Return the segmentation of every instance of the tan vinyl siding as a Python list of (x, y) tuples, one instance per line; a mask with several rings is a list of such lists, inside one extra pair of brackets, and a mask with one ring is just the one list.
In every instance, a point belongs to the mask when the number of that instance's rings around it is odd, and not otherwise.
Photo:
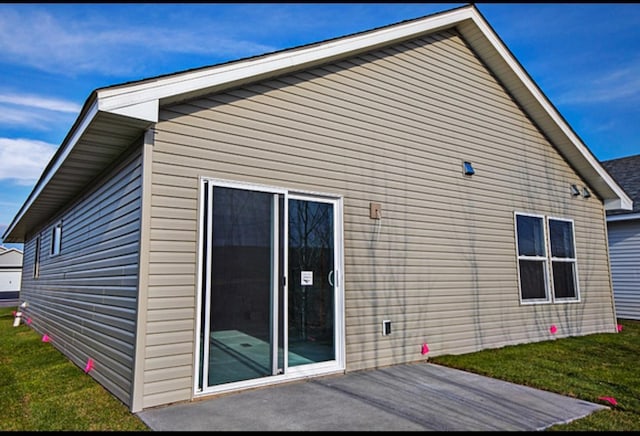
[(616, 313), (619, 318), (640, 320), (640, 220), (608, 222), (608, 235), (614, 296)]
[[(198, 176), (203, 176), (339, 195), (344, 197), (344, 258), (347, 371), (421, 360), (421, 344), (428, 342), (432, 355), (468, 352), (491, 347), (549, 339), (549, 325), (558, 325), (558, 336), (615, 331), (607, 257), (603, 207), (598, 198), (572, 198), (569, 184), (585, 185), (456, 34), (447, 32), (309, 70), (163, 108), (156, 129), (153, 165), (149, 293), (149, 327), (155, 347), (147, 344), (147, 368), (167, 368), (165, 384), (155, 376), (145, 384), (145, 407), (191, 398), (193, 378), (184, 376), (184, 365), (190, 366), (193, 375), (197, 272)], [(514, 227), (514, 211), (574, 219), (581, 302), (569, 304), (520, 305)], [(369, 201), (382, 203), (382, 221), (369, 219)], [(462, 176), (462, 161), (470, 160), (477, 172), (472, 178)], [(380, 334), (382, 319), (391, 319), (394, 333), (386, 337)], [(159, 302), (174, 294), (179, 297), (173, 308)], [(170, 345), (192, 351), (178, 358)], [(176, 389), (176, 380), (184, 380), (183, 389)]]
[[(89, 358), (93, 359), (95, 365), (90, 374), (125, 404), (130, 404), (135, 336), (140, 222), (140, 188), (141, 169), (140, 154), (136, 153), (114, 169), (91, 190), (41, 230), (40, 261), (40, 277), (33, 279), (35, 236), (30, 237), (25, 244), (24, 266), (20, 299), (28, 303), (27, 313), (35, 330), (50, 337), (52, 344), (78, 366), (84, 368)], [(57, 256), (49, 256), (52, 226), (62, 221), (61, 253)]]

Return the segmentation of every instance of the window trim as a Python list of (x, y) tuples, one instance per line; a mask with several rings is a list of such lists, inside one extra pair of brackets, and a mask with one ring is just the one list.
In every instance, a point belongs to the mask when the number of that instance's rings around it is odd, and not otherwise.
[(52, 228), (51, 233), (50, 256), (58, 256), (61, 252), (62, 228), (62, 221), (58, 221)]
[(34, 279), (38, 279), (40, 275), (40, 260), (41, 240), (41, 236), (39, 233), (36, 237), (35, 241), (34, 264), (33, 273), (33, 277)]
[[(548, 216), (547, 218), (548, 238), (549, 250), (548, 254), (549, 258), (550, 278), (550, 282), (552, 286), (551, 293), (554, 302), (562, 303), (567, 302), (580, 302), (580, 293), (577, 260), (577, 254), (575, 236), (575, 223), (573, 219), (560, 217)], [(574, 257), (571, 258), (553, 257), (551, 242), (551, 232), (549, 227), (549, 223), (552, 219), (554, 221), (571, 222), (571, 227), (572, 245)], [(573, 271), (573, 276), (575, 288), (575, 297), (566, 297), (560, 298), (556, 297), (555, 288), (555, 283), (553, 279), (553, 261), (558, 262), (572, 262), (574, 266)]]
[[(570, 218), (565, 218), (540, 214), (522, 212), (514, 211), (514, 229), (518, 286), (520, 305), (563, 303), (575, 303), (580, 302), (580, 290), (578, 270), (578, 264), (575, 233), (575, 221)], [(543, 235), (544, 241), (545, 257), (535, 256), (521, 256), (518, 244), (518, 216), (541, 218), (543, 223)], [(536, 298), (523, 299), (522, 286), (520, 267), (520, 260), (532, 260), (544, 262), (545, 288), (545, 299)], [(574, 258), (560, 258), (552, 256), (551, 245), (551, 235), (549, 225), (549, 220), (570, 222), (571, 226)], [(573, 262), (574, 267), (573, 269), (575, 288), (575, 296), (571, 297), (557, 298), (555, 292), (555, 285), (553, 277), (553, 261), (560, 262)]]
[[(524, 305), (531, 304), (545, 304), (552, 303), (552, 299), (550, 290), (549, 261), (548, 253), (549, 251), (545, 215), (519, 212), (514, 212), (514, 221), (515, 243), (517, 263), (518, 288), (519, 292), (520, 303)], [(544, 257), (538, 256), (532, 256), (520, 255), (518, 240), (518, 216), (532, 217), (541, 219), (542, 223), (544, 250), (545, 253)], [(544, 278), (545, 298), (538, 298), (524, 299), (523, 297), (520, 264), (520, 260), (527, 260), (543, 262), (544, 266)]]

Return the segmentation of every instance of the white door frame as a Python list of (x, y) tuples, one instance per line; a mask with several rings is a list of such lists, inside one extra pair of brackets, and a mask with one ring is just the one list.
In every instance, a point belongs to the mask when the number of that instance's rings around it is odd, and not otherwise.
[[(198, 257), (195, 342), (193, 396), (198, 397), (211, 394), (225, 392), (295, 380), (308, 377), (343, 372), (345, 367), (344, 275), (343, 270), (344, 261), (343, 244), (343, 200), (341, 196), (316, 192), (292, 191), (282, 188), (270, 186), (211, 178), (200, 177), (199, 206)], [(208, 362), (209, 347), (204, 347), (200, 338), (200, 333), (203, 327), (206, 339), (210, 321), (210, 298), (204, 298), (203, 293), (210, 294), (209, 274), (202, 274), (205, 269), (204, 260), (206, 247), (206, 258), (211, 260), (211, 244), (204, 242), (212, 239), (212, 225), (204, 226), (205, 222), (212, 223), (212, 195), (214, 187), (223, 187), (271, 193), (284, 196), (284, 247), (280, 247), (284, 252), (284, 263), (282, 270), (285, 275), (285, 285), (274, 287), (284, 300), (284, 314), (278, 314), (278, 303), (272, 308), (273, 318), (273, 328), (278, 329), (278, 315), (284, 317), (284, 373), (252, 379), (212, 386), (208, 386), (203, 382), (208, 380), (208, 364), (200, 369), (200, 349), (204, 354), (202, 362)], [(287, 287), (291, 278), (287, 277), (288, 253), (288, 203), (289, 199), (329, 203), (333, 205), (334, 239), (334, 310), (335, 360), (304, 365), (289, 368), (287, 358), (288, 343), (287, 328)], [(272, 359), (277, 359), (277, 346), (273, 346)], [(205, 305), (205, 318), (201, 317), (203, 300)], [(202, 370), (203, 388), (199, 386), (200, 374)], [(206, 222), (203, 215), (204, 210), (208, 213)], [(210, 203), (206, 206), (205, 199)], [(204, 196), (207, 189), (208, 195)]]

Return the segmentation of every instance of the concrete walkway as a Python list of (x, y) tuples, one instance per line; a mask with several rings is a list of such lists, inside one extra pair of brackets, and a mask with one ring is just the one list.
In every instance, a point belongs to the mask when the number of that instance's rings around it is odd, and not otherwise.
[(154, 431), (493, 431), (529, 431), (542, 430), (556, 424), (569, 422), (608, 407), (429, 363), (418, 363), (305, 380), (219, 396), (209, 399), (172, 405), (143, 411), (137, 414)]

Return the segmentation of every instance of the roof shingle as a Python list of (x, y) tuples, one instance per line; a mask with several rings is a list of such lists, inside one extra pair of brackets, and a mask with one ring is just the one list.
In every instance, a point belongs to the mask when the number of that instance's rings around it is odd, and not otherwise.
[(629, 211), (608, 211), (607, 215), (633, 214), (640, 213), (640, 154), (601, 162), (602, 165), (623, 189), (633, 201), (633, 209)]

